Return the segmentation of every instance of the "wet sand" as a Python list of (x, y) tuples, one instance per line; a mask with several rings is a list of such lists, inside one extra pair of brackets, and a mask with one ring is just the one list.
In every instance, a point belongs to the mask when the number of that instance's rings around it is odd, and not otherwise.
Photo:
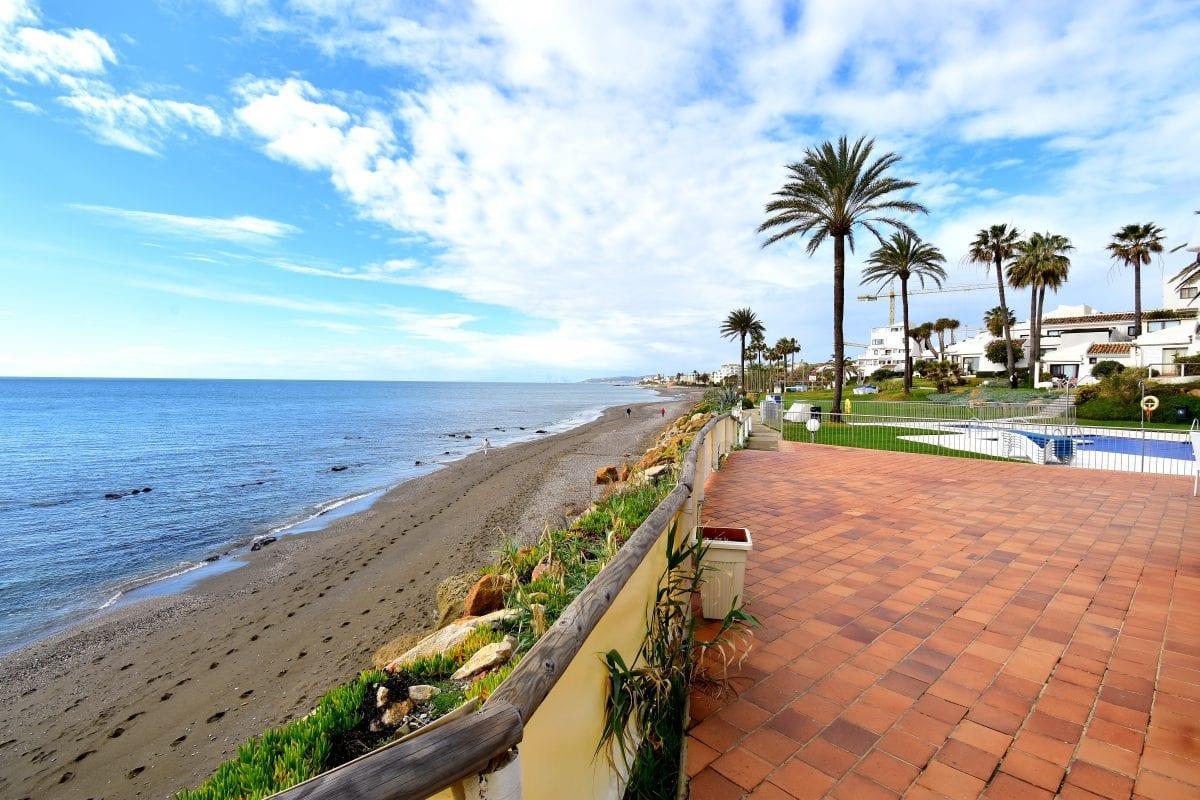
[(594, 470), (640, 453), (662, 426), (686, 410), (691, 400), (635, 405), (632, 420), (621, 407), (580, 428), (467, 458), (389, 491), (367, 511), (335, 521), (323, 531), (286, 538), (246, 557), (247, 566), (206, 580), (182, 595), (139, 601), (0, 659), (0, 798), (163, 798), (203, 780), (247, 738), (309, 711), (320, 695), (368, 666), (373, 651), (401, 634), (432, 628), (436, 611), (435, 590), (442, 578), (487, 564), (504, 534), (529, 538), (592, 500)]

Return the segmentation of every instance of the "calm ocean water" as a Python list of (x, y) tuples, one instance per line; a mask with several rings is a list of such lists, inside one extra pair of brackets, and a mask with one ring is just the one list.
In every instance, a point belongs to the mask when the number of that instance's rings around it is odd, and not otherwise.
[[(314, 516), (353, 499), (342, 511), (359, 507), (380, 490), (430, 470), (429, 461), (451, 459), (477, 450), (485, 436), (496, 446), (534, 437), (536, 428), (554, 432), (594, 419), (604, 407), (654, 398), (647, 390), (600, 384), (543, 384), (156, 380), (0, 379), (0, 652), (97, 609), (155, 577), (180, 573), (232, 544), (274, 532), (314, 526)], [(105, 495), (147, 488), (153, 491), (108, 500)]]

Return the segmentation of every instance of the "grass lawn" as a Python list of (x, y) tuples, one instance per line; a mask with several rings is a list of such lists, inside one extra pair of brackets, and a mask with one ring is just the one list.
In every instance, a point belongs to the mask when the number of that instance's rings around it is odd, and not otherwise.
[[(889, 426), (861, 425), (849, 425), (825, 421), (815, 436), (815, 443), (889, 451), (955, 456), (988, 460), (1012, 460), (923, 443), (904, 440), (903, 436), (925, 436), (936, 435), (935, 431), (919, 428), (904, 428)], [(802, 424), (789, 423), (785, 425), (784, 438), (789, 441), (808, 442), (812, 441), (809, 433)]]
[[(1082, 426), (1118, 428), (1141, 428), (1140, 422), (1127, 420), (1092, 420), (1079, 418), (1076, 422)], [(1188, 430), (1192, 427), (1190, 423), (1161, 422), (1153, 419), (1146, 423), (1146, 429)]]

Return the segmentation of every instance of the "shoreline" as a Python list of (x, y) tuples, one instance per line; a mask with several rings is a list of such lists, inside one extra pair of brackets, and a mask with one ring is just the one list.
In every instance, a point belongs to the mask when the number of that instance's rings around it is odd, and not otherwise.
[[(372, 505), (401, 486), (425, 478), (474, 455), (479, 448), (448, 455), (444, 452), (408, 467), (409, 473), (381, 486), (319, 501), (305, 509), (272, 523), (265, 531), (242, 533), (230, 539), (214, 551), (192, 559), (184, 559), (150, 572), (132, 575), (101, 589), (93, 595), (99, 604), (90, 608), (82, 608), (37, 628), (11, 642), (0, 643), (0, 661), (56, 636), (70, 633), (79, 627), (100, 621), (105, 615), (130, 604), (189, 591), (208, 580), (244, 567), (251, 547), (268, 538), (272, 544), (286, 537), (323, 532), (339, 519), (368, 511)], [(587, 409), (538, 429), (522, 430), (490, 448), (496, 450), (537, 441), (585, 426), (598, 420), (619, 406), (608, 406), (598, 409)], [(635, 405), (671, 402), (673, 396), (661, 388), (649, 387), (659, 398)], [(459, 440), (464, 434), (452, 431), (441, 436)], [(335, 513), (348, 504), (352, 508)]]
[[(436, 586), (445, 578), (488, 563), (500, 543), (500, 533), (528, 538), (591, 501), (595, 468), (641, 454), (642, 445), (695, 401), (689, 393), (636, 405), (634, 419), (625, 419), (624, 406), (606, 409), (598, 419), (561, 432), (467, 456), (386, 490), (365, 509), (328, 521), (317, 536), (289, 535), (246, 557), (244, 567), (205, 577), (180, 593), (119, 604), (101, 614), (0, 657), (0, 795), (44, 797), (164, 795), (202, 780), (245, 739), (306, 712), (319, 695), (368, 666), (375, 650), (402, 634), (418, 634), (434, 625)], [(670, 411), (665, 421), (656, 411), (665, 405)]]

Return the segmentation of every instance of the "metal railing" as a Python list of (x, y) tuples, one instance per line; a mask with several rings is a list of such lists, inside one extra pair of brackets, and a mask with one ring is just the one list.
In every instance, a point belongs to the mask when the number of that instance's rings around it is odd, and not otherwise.
[(616, 648), (631, 662), (645, 634), (644, 622), (666, 562), (665, 543), (668, 530), (690, 531), (699, 521), (706, 479), (733, 449), (745, 443), (750, 422), (724, 413), (708, 422), (695, 437), (683, 461), (676, 486), (526, 654), (513, 671), (474, 714), (455, 712), (443, 723), (430, 724), (429, 730), (375, 751), (274, 796), (276, 800), (423, 800), (427, 798), (520, 798), (524, 800), (557, 800), (566, 796), (586, 800), (619, 796), (624, 777), (604, 753), (598, 753), (605, 704), (606, 672), (597, 654)]
[(1004, 460), (1066, 467), (1155, 474), (1194, 475), (1197, 455), (1186, 431), (1148, 428), (1116, 428), (1081, 426), (1073, 421), (1048, 421), (1027, 417), (999, 419), (941, 419), (928, 416), (890, 416), (878, 414), (842, 414), (840, 423), (821, 418), (816, 431), (810, 430), (807, 420), (791, 420), (786, 412), (774, 416), (784, 439), (789, 441), (994, 460)]
[(1150, 378), (1200, 378), (1200, 364), (1184, 362), (1166, 362), (1143, 365), (1148, 370)]
[[(1064, 393), (1043, 399), (1039, 398), (1025, 402), (978, 402), (948, 403), (921, 401), (891, 401), (848, 396), (843, 404), (842, 413), (864, 418), (942, 420), (967, 422), (973, 420), (1009, 422), (1016, 421), (1047, 425), (1070, 425), (1076, 422), (1076, 408), (1071, 395)], [(828, 418), (834, 410), (830, 402), (809, 404), (804, 401), (786, 401), (777, 404), (764, 398), (761, 408), (764, 423), (778, 430), (782, 421), (804, 423), (811, 415), (813, 406), (819, 409), (820, 418)]]

